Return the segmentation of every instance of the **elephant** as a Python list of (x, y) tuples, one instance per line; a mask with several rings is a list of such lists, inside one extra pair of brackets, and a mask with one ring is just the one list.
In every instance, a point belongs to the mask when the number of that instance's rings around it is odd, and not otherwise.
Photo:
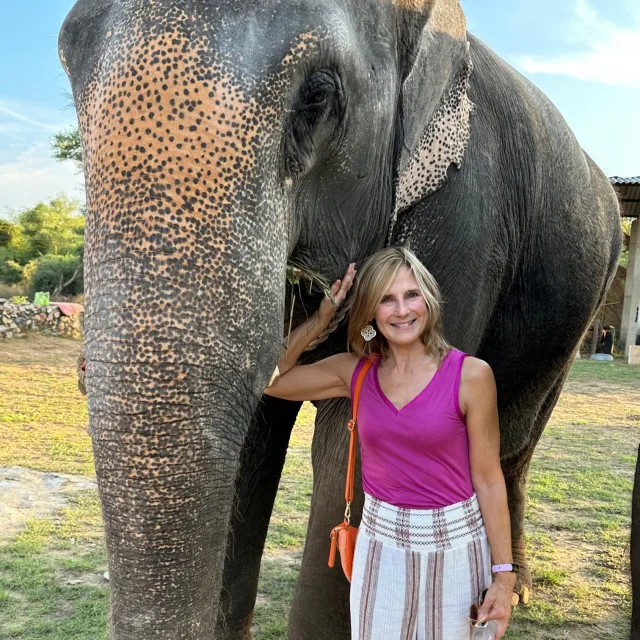
[[(459, 0), (77, 0), (61, 28), (58, 53), (71, 84), (82, 139), (87, 197), (85, 261), (86, 313), (86, 386), (96, 471), (103, 510), (111, 580), (110, 633), (112, 640), (249, 638), (263, 545), (289, 438), (300, 404), (262, 397), (279, 357), (283, 336), (320, 303), (324, 290), (316, 284), (295, 294), (287, 282), (287, 264), (296, 264), (331, 281), (384, 245), (407, 243), (434, 275), (443, 293), (445, 334), (454, 346), (491, 364), (498, 385), (502, 462), (508, 490), (515, 561), (521, 566), (518, 589), (523, 598), (532, 581), (525, 555), (524, 518), (526, 479), (533, 452), (561, 390), (579, 344), (614, 275), (622, 240), (617, 199), (607, 179), (582, 148), (551, 101), (468, 31)], [(349, 401), (319, 401), (312, 449), (313, 493), (304, 554), (289, 621), (289, 638), (323, 640), (349, 637), (348, 585), (340, 571), (327, 568), (329, 532), (341, 519)], [(309, 362), (346, 350), (346, 314), (303, 360)], [(352, 508), (356, 524), (362, 504), (361, 488)]]

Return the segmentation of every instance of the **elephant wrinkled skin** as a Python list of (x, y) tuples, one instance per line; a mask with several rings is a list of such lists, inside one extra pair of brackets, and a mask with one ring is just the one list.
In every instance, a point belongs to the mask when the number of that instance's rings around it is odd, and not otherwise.
[[(290, 433), (299, 405), (260, 396), (276, 365), (285, 322), (287, 260), (291, 258), (331, 280), (386, 243), (408, 243), (436, 277), (445, 297), (444, 330), (453, 345), (492, 364), (499, 389), (502, 456), (511, 510), (515, 561), (522, 565), (521, 588), (531, 584), (524, 551), (525, 480), (532, 453), (553, 408), (577, 346), (613, 275), (621, 243), (617, 201), (607, 180), (579, 146), (560, 114), (538, 90), (467, 32), (459, 0), (189, 0), (78, 0), (60, 30), (60, 59), (70, 77), (83, 141), (88, 206), (85, 257), (86, 309), (86, 387), (111, 574), (110, 632), (112, 640), (249, 638), (261, 554)], [(340, 518), (348, 401), (320, 402), (313, 445), (314, 489), (305, 552), (290, 618), (291, 639), (348, 638), (348, 586), (341, 573), (326, 566), (329, 530)], [(345, 349), (344, 325), (306, 357), (316, 359)], [(295, 322), (320, 302), (321, 290), (296, 294)]]

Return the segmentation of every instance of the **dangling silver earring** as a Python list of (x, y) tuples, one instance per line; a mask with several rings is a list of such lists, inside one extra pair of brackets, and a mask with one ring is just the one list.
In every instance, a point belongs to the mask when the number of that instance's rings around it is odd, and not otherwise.
[(365, 341), (368, 342), (372, 340), (377, 334), (376, 330), (374, 328), (371, 324), (367, 324), (360, 332)]

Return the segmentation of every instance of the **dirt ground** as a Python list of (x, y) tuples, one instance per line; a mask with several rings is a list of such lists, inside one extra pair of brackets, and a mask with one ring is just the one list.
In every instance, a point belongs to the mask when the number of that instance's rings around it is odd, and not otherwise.
[(49, 366), (61, 369), (67, 368), (71, 369), (75, 368), (77, 358), (82, 348), (82, 342), (78, 340), (43, 336), (35, 334), (27, 338), (19, 338), (8, 340), (0, 340), (0, 364), (31, 365)]
[[(50, 517), (67, 505), (72, 497), (84, 491), (97, 489), (93, 477), (53, 472), (44, 472), (17, 466), (0, 467), (0, 538), (10, 537), (16, 533), (32, 518)], [(0, 341), (0, 363), (18, 365), (38, 365), (42, 367), (68, 368), (73, 369), (81, 347), (80, 341), (33, 335), (28, 340), (18, 339)]]
[(1, 467), (0, 472), (0, 537), (10, 537), (22, 529), (27, 522), (33, 518), (51, 517), (58, 511), (68, 505), (71, 498), (81, 492), (96, 489), (96, 484), (90, 477), (56, 473), (35, 471), (21, 467)]

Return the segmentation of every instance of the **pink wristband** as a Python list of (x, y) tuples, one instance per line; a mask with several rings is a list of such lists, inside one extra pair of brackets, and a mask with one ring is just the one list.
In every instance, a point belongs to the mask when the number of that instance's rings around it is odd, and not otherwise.
[(492, 573), (509, 572), (517, 572), (519, 567), (513, 564), (502, 564), (498, 565), (492, 565)]

